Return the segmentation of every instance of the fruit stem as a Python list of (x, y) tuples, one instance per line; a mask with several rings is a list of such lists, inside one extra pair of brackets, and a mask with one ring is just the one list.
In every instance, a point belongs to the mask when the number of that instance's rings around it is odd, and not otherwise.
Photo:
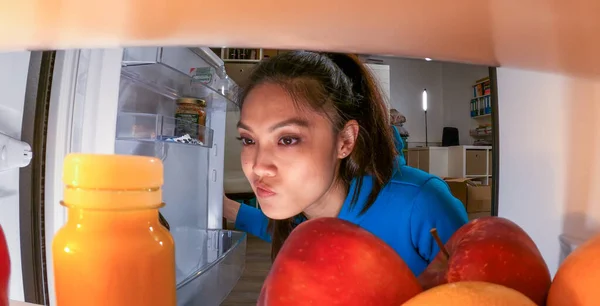
[(446, 260), (449, 260), (450, 255), (442, 242), (437, 232), (437, 230), (436, 228), (432, 228), (430, 231), (431, 234), (434, 238), (440, 249), (443, 253), (445, 256)]

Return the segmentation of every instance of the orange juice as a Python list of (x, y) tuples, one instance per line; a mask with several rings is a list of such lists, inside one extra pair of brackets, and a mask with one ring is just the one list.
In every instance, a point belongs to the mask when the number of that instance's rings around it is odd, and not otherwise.
[(52, 247), (57, 306), (93, 306), (97, 305), (124, 306), (176, 306), (176, 292), (174, 242), (168, 230), (159, 223), (158, 210), (162, 205), (161, 187), (163, 182), (163, 169), (161, 161), (154, 158), (136, 156), (72, 154), (65, 158), (63, 180), (66, 185), (63, 204), (67, 209), (68, 221), (58, 232), (54, 238)]

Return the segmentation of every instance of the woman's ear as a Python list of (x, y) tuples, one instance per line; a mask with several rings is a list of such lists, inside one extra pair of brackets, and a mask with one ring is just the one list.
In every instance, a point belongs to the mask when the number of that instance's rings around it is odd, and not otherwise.
[(341, 159), (348, 157), (352, 152), (355, 146), (360, 128), (356, 120), (349, 120), (345, 125), (339, 134), (337, 144), (337, 157)]

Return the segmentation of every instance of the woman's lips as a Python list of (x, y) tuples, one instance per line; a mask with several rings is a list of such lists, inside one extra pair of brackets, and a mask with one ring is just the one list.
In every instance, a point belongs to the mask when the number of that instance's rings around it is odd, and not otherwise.
[(276, 193), (267, 187), (263, 185), (256, 185), (256, 193), (258, 197), (265, 198), (270, 197), (276, 195)]

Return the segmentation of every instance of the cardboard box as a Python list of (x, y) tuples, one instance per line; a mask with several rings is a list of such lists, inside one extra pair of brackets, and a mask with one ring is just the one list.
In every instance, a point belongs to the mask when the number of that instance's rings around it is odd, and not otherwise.
[[(493, 174), (492, 167), (493, 166), (492, 159), (492, 152), (491, 149), (488, 153), (488, 174), (491, 175)], [(491, 186), (491, 183), (490, 184)]]
[(468, 213), (488, 212), (491, 211), (491, 185), (481, 185), (468, 178), (447, 178), (445, 180), (449, 186), (453, 195), (463, 203)]
[(489, 211), (485, 212), (469, 213), (468, 214), (468, 220), (470, 221), (479, 218), (487, 216), (491, 216), (491, 211)]

